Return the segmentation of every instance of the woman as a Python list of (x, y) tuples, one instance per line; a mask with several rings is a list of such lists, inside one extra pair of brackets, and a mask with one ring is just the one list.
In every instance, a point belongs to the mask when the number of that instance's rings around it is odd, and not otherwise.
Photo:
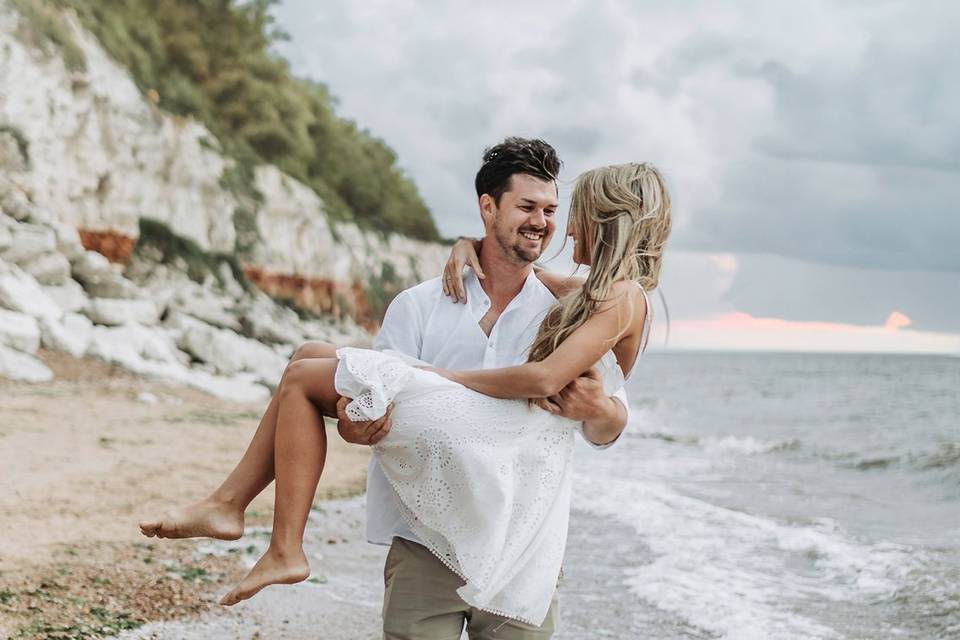
[(536, 407), (598, 362), (609, 394), (621, 386), (647, 336), (649, 303), (645, 291), (657, 287), (663, 248), (670, 230), (670, 198), (660, 172), (649, 164), (627, 164), (595, 169), (579, 176), (573, 190), (568, 235), (574, 239), (574, 261), (592, 268), (585, 282), (567, 280), (568, 290), (544, 318), (525, 365), (492, 370), (446, 371), (417, 366), (398, 354), (328, 347), (290, 364), (255, 436), (239, 465), (211, 497), (157, 520), (140, 523), (144, 535), (164, 537), (208, 536), (233, 540), (243, 534), (243, 508), (276, 476), (275, 520), (269, 548), (247, 576), (221, 602), (229, 605), (248, 598), (269, 584), (299, 582), (310, 574), (302, 547), (304, 529), (325, 458), (326, 440), (321, 412), (334, 416), (339, 396), (353, 398), (346, 411), (353, 420), (375, 420), (394, 402), (393, 428), (372, 450), (396, 492), (403, 516), (422, 543), (466, 582), (457, 593), (473, 606), (539, 626), (546, 614), (564, 553), (569, 504), (573, 423)]

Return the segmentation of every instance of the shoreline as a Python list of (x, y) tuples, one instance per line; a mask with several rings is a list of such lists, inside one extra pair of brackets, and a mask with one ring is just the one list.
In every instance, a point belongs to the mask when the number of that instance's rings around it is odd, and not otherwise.
[[(23, 638), (43, 637), (82, 638), (111, 635), (155, 621), (199, 617), (217, 605), (214, 594), (243, 576), (248, 554), (241, 549), (219, 555), (198, 553), (205, 541), (163, 541), (141, 537), (136, 526), (137, 519), (198, 498), (217, 485), (240, 457), (258, 423), (264, 404), (228, 402), (187, 388), (143, 378), (101, 361), (41, 351), (39, 356), (56, 374), (50, 383), (32, 384), (0, 379), (0, 468), (4, 469), (4, 490), (0, 495), (0, 637)], [(329, 457), (314, 505), (321, 509), (324, 500), (358, 495), (364, 490), (368, 448), (346, 444), (334, 432), (329, 439)], [(247, 510), (247, 530), (270, 524), (273, 494), (269, 487)]]

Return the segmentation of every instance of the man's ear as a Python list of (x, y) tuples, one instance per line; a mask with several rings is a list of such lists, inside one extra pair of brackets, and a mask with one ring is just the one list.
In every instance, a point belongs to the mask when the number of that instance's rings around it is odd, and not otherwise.
[(485, 229), (488, 229), (492, 225), (493, 219), (497, 211), (497, 206), (495, 200), (488, 194), (482, 194), (479, 199), (479, 205), (481, 217), (484, 223)]

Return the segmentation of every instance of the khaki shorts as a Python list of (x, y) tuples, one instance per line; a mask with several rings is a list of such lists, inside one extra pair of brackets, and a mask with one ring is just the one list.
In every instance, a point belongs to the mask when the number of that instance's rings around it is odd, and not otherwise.
[(459, 640), (465, 624), (470, 640), (548, 640), (555, 630), (558, 614), (556, 593), (543, 625), (538, 627), (479, 610), (466, 604), (455, 591), (464, 583), (425, 547), (401, 538), (394, 538), (387, 557), (384, 572), (385, 590), (383, 612), (385, 640)]

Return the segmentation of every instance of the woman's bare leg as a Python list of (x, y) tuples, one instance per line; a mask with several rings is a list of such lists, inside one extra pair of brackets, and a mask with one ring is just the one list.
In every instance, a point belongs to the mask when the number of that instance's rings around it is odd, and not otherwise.
[[(278, 391), (271, 400), (249, 445), (242, 458), (221, 485), (208, 496), (200, 501), (170, 511), (160, 518), (145, 520), (140, 523), (141, 532), (147, 537), (174, 538), (207, 537), (229, 540), (237, 539), (242, 536), (244, 529), (244, 511), (249, 504), (274, 478), (274, 448), (278, 408)], [(335, 345), (319, 342), (307, 342), (300, 346), (291, 358), (290, 363), (311, 358), (334, 358), (336, 349)]]
[(276, 496), (273, 528), (269, 548), (243, 580), (221, 600), (221, 604), (230, 605), (250, 597), (270, 584), (289, 584), (305, 580), (311, 571), (303, 549), (303, 535), (325, 460), (326, 450), (326, 437), (323, 413), (335, 414), (338, 395), (333, 384), (337, 361), (331, 358), (302, 360), (291, 364), (286, 371), (277, 394), (278, 404), (275, 444)]

